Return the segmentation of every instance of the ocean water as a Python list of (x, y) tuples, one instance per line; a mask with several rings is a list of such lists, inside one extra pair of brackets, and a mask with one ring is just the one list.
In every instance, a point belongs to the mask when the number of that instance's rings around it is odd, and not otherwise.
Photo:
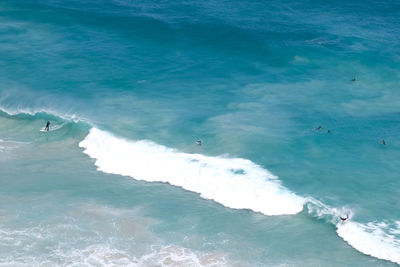
[[(396, 1), (248, 1), (34, 0), (5, 0), (0, 2), (0, 266), (395, 266), (400, 264), (400, 92), (400, 3)], [(49, 132), (40, 132), (48, 119), (51, 123)], [(350, 216), (346, 222), (341, 222), (338, 216)], [(195, 145), (200, 138), (204, 145)]]

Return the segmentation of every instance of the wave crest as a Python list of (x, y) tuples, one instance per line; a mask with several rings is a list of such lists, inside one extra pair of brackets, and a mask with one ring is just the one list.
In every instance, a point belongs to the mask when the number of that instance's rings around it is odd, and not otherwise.
[(91, 125), (90, 121), (87, 119), (80, 117), (75, 114), (60, 113), (53, 110), (43, 108), (43, 109), (16, 108), (8, 108), (1, 106), (0, 107), (0, 112), (1, 112), (9, 116), (16, 117), (35, 117), (47, 119), (54, 119), (58, 120), (60, 119), (66, 121), (77, 123), (82, 122)]

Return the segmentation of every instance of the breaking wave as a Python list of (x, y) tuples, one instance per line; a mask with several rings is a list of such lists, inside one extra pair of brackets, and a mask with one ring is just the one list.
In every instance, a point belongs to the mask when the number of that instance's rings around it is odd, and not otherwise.
[[(237, 209), (248, 209), (268, 215), (296, 214), (302, 211), (305, 204), (309, 215), (335, 225), (337, 234), (346, 242), (361, 253), (400, 264), (400, 222), (372, 222), (362, 223), (353, 221), (353, 211), (347, 207), (337, 208), (331, 207), (311, 197), (300, 197), (283, 186), (278, 178), (267, 170), (249, 160), (240, 158), (214, 157), (197, 154), (184, 153), (146, 140), (135, 141), (117, 137), (110, 133), (93, 127), (88, 134), (79, 144), (87, 155), (94, 159), (99, 171), (112, 174), (122, 175), (149, 182), (164, 182), (194, 192), (199, 193), (201, 197), (213, 200), (227, 207)], [(65, 116), (60, 116), (50, 111), (20, 111), (12, 112), (0, 109), (7, 116), (20, 118), (34, 117), (42, 120), (50, 115), (60, 122), (59, 127), (63, 128), (68, 117), (68, 124), (85, 121), (77, 117)], [(87, 250), (103, 255), (103, 250), (92, 247)], [(191, 254), (183, 250), (179, 252), (185, 257), (193, 259)], [(349, 219), (345, 222), (341, 222), (339, 216), (347, 215)], [(1, 141), (0, 150), (4, 148), (5, 141)], [(159, 251), (163, 255), (165, 250), (172, 248), (164, 248)], [(85, 133), (90, 122), (85, 125)], [(156, 256), (157, 260), (162, 259)]]
[[(400, 264), (400, 222), (396, 221), (391, 223), (383, 222), (375, 222), (361, 223), (352, 221), (353, 213), (351, 209), (344, 207), (340, 209), (334, 208), (312, 198), (308, 198), (307, 208), (310, 215), (317, 218), (324, 220), (335, 225), (337, 234), (351, 246), (360, 252), (377, 258), (387, 260), (395, 263)], [(339, 219), (343, 216), (349, 218), (344, 222)]]
[(204, 198), (213, 200), (227, 207), (237, 209), (249, 209), (269, 215), (296, 214), (303, 209), (304, 199), (291, 192), (281, 185), (277, 177), (249, 160), (238, 158), (210, 157), (198, 154), (183, 153), (147, 140), (133, 141), (123, 139), (96, 128), (91, 128), (89, 135), (78, 145), (83, 148), (85, 153), (96, 160), (95, 164), (100, 171), (127, 176), (140, 180), (151, 182), (165, 182), (198, 193)]

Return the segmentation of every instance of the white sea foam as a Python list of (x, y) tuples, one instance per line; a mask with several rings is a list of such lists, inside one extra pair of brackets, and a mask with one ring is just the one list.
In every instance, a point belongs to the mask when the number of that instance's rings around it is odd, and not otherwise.
[[(136, 266), (219, 266), (232, 266), (232, 264), (228, 264), (225, 253), (217, 251), (204, 252), (196, 251), (176, 245), (152, 245), (145, 254), (138, 255), (130, 248), (116, 248), (112, 245), (104, 243), (97, 243), (79, 248), (74, 248), (74, 245), (65, 247), (65, 242), (61, 242), (61, 249), (57, 246), (49, 247), (48, 242), (54, 239), (53, 233), (49, 230), (38, 227), (34, 228), (14, 231), (6, 230), (0, 228), (0, 235), (4, 244), (0, 245), (2, 249), (9, 247), (17, 248), (19, 253), (7, 253), (5, 257), (0, 257), (0, 266)], [(43, 246), (42, 242), (47, 244), (46, 249), (42, 251)], [(31, 243), (33, 240), (33, 247)]]
[[(337, 233), (342, 238), (350, 245), (359, 251), (365, 254), (382, 259), (388, 260), (398, 264), (400, 264), (400, 243), (399, 236), (397, 236), (393, 233), (393, 229), (388, 225), (384, 223), (371, 223), (363, 224), (355, 222), (349, 222), (345, 223), (341, 223), (337, 225)], [(400, 229), (394, 229), (394, 231), (398, 231)]]
[(211, 199), (228, 207), (238, 209), (249, 209), (269, 215), (294, 214), (302, 211), (304, 199), (296, 195), (281, 185), (277, 177), (249, 160), (238, 158), (210, 157), (198, 154), (186, 154), (146, 140), (138, 141), (131, 141), (116, 137), (109, 133), (92, 127), (89, 134), (78, 146), (85, 148), (84, 152), (96, 160), (95, 164), (100, 171), (127, 176), (140, 180), (151, 182), (166, 182), (172, 185), (179, 186), (187, 190), (200, 193), (203, 198)]
[[(41, 223), (31, 226), (18, 228), (13, 225), (5, 226), (9, 221), (2, 216), (0, 222), (0, 266), (133, 266), (137, 267), (144, 266), (235, 266), (227, 253), (220, 250), (197, 250), (181, 246), (162, 239), (155, 233), (149, 230), (150, 226), (157, 222), (153, 218), (140, 216), (140, 209), (123, 209), (87, 203), (68, 206), (62, 212), (61, 221), (54, 220), (50, 223)], [(9, 214), (5, 211), (0, 210), (0, 215)], [(7, 197), (1, 200), (13, 200)], [(80, 222), (76, 222), (76, 218), (80, 218)], [(59, 218), (58, 214), (53, 218)]]
[(320, 219), (322, 219), (326, 221), (335, 225), (341, 222), (340, 217), (347, 217), (349, 221), (350, 220), (352, 219), (353, 215), (353, 211), (349, 208), (347, 207), (335, 208), (325, 204), (322, 202), (311, 197), (307, 197), (307, 209), (309, 214)]
[[(110, 247), (106, 245), (92, 245), (82, 249), (76, 249), (66, 252), (61, 250), (57, 250), (53, 252), (57, 259), (61, 259), (64, 261), (69, 263), (68, 266), (138, 266), (194, 266), (198, 267), (205, 266), (232, 266), (225, 260), (225, 254), (217, 252), (201, 252), (195, 251), (179, 246), (173, 245), (153, 246), (148, 253), (137, 257), (130, 255), (133, 254), (127, 251)], [(47, 261), (40, 261), (41, 265)]]
[(129, 266), (133, 267), (150, 266), (194, 266), (198, 267), (207, 266), (233, 266), (226, 261), (224, 254), (216, 252), (200, 253), (178, 246), (172, 245), (168, 245), (153, 249), (147, 254), (137, 257), (133, 256), (127, 251), (116, 249), (106, 245), (99, 245), (86, 246), (86, 248), (63, 251), (58, 249), (53, 251), (51, 257), (47, 259), (43, 257), (33, 256), (17, 257), (17, 259), (10, 257), (7, 259), (0, 259), (0, 266)]
[[(358, 222), (352, 221), (353, 213), (349, 208), (344, 207), (340, 209), (334, 208), (312, 198), (308, 198), (307, 208), (310, 214), (321, 219), (324, 219), (333, 224), (336, 225), (338, 235), (350, 245), (362, 253), (368, 255), (400, 264), (400, 222), (397, 221), (393, 223), (379, 222), (371, 222), (364, 224)], [(340, 220), (339, 216), (348, 216), (348, 220), (344, 222)]]
[(140, 266), (233, 266), (227, 262), (223, 253), (219, 252), (211, 252), (205, 253), (195, 252), (186, 248), (178, 246), (173, 245), (163, 246), (158, 249), (153, 249), (153, 252), (143, 256), (137, 261)]

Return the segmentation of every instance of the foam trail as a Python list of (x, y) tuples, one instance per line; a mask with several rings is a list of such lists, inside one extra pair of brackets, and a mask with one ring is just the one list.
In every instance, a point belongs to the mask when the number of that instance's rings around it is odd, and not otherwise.
[(95, 164), (100, 171), (127, 176), (140, 180), (151, 182), (166, 182), (172, 185), (179, 186), (187, 190), (200, 193), (203, 198), (211, 199), (227, 207), (238, 209), (249, 209), (269, 215), (296, 214), (303, 209), (304, 199), (296, 195), (281, 185), (277, 177), (261, 167), (246, 159), (234, 158), (210, 157), (198, 154), (186, 154), (145, 140), (139, 141), (131, 141), (116, 137), (109, 133), (92, 127), (89, 134), (78, 146), (85, 148), (84, 153), (97, 160)]

